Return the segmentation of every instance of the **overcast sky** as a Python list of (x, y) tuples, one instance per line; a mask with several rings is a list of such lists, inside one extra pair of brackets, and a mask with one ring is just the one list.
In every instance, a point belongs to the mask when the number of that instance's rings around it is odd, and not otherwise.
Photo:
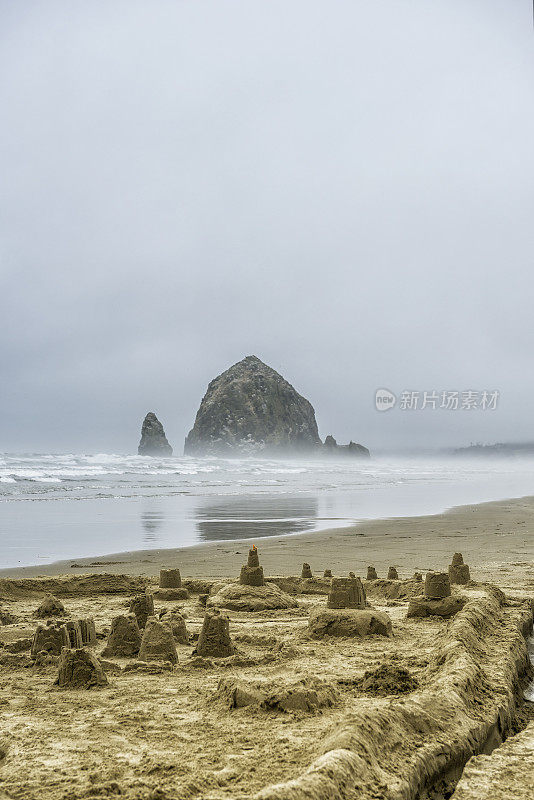
[[(27, 2), (0, 0), (0, 282), (1, 328), (0, 451), (136, 451), (143, 414), (155, 410), (179, 453), (209, 379), (252, 352), (279, 371), (315, 406), (321, 436), (360, 441), (372, 448), (534, 439), (534, 40), (531, 0), (282, 0), (142, 0), (112, 0)], [(498, 411), (375, 411), (373, 395), (378, 386), (393, 390), (500, 390)]]

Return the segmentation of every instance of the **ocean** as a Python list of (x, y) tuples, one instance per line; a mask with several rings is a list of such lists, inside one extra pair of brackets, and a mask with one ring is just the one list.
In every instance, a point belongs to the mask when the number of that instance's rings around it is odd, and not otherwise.
[(0, 455), (0, 567), (6, 568), (116, 553), (128, 550), (175, 548), (210, 541), (278, 536), (344, 526), (359, 520), (438, 513), (454, 506), (533, 494), (534, 486), (534, 459), (398, 458), (300, 460), (157, 458), (112, 454), (36, 454), (14, 455)]

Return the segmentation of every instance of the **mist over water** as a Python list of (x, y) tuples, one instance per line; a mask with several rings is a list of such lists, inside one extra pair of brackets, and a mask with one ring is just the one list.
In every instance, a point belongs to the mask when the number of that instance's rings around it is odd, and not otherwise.
[(358, 520), (437, 513), (456, 505), (488, 501), (531, 494), (534, 483), (534, 461), (530, 459), (482, 459), (378, 458), (370, 460), (304, 460), (157, 458), (111, 454), (80, 455), (0, 455), (0, 562), (5, 568), (135, 550), (181, 547), (208, 541), (234, 540), (286, 535), (347, 525)]

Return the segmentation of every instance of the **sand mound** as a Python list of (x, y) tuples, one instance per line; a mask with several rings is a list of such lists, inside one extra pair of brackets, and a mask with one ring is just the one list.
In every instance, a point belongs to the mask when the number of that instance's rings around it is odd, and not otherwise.
[(52, 595), (47, 595), (35, 612), (35, 616), (39, 618), (46, 618), (54, 616), (66, 616), (67, 613), (62, 603), (57, 598)]
[(207, 607), (219, 607), (239, 611), (260, 611), (293, 608), (298, 606), (298, 602), (273, 584), (267, 583), (263, 586), (253, 586), (231, 583), (224, 586), (215, 594), (207, 599)]
[(354, 637), (361, 637), (372, 635), (392, 636), (392, 621), (386, 613), (372, 609), (356, 609), (334, 610), (319, 608), (310, 612), (309, 629), (310, 635), (316, 638), (321, 638), (325, 636)]
[(450, 596), (442, 598), (429, 598), (424, 596), (410, 599), (407, 614), (407, 618), (416, 617), (439, 616), (446, 618), (453, 616), (459, 612), (463, 607), (466, 601), (462, 598), (458, 596)]
[(61, 597), (77, 597), (90, 596), (98, 594), (131, 594), (137, 592), (143, 592), (148, 582), (147, 578), (118, 575), (106, 573), (102, 574), (91, 574), (53, 578), (17, 579), (0, 579), (0, 599), (15, 600), (41, 596), (46, 593)]
[(365, 672), (361, 684), (361, 689), (368, 694), (375, 696), (384, 696), (408, 693), (414, 691), (418, 686), (418, 681), (412, 676), (408, 670), (391, 664), (382, 664), (377, 669)]
[(251, 683), (231, 677), (221, 679), (217, 688), (216, 696), (222, 699), (227, 707), (231, 709), (252, 705), (257, 705), (268, 711), (279, 711), (290, 712), (294, 711), (315, 712), (321, 708), (333, 706), (338, 699), (337, 692), (331, 684), (313, 677), (307, 677), (298, 682), (277, 683), (263, 681)]

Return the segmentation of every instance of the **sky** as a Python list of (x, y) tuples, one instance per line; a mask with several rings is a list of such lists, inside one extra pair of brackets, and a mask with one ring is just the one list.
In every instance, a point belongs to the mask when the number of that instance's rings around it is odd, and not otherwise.
[[(476, 442), (534, 440), (534, 313), (534, 38), (531, 0), (335, 0), (194, 0), (95, 0), (91, 2), (0, 0), (0, 325), (1, 333), (0, 452), (136, 452), (143, 415), (155, 410), (178, 454), (210, 379), (243, 357), (254, 353), (288, 379), (314, 405), (321, 435), (362, 442), (373, 450), (454, 446)], [(465, 392), (499, 391), (497, 409), (402, 409), (402, 392)], [(375, 409), (375, 390), (386, 387), (399, 398), (396, 407), (384, 413)]]

